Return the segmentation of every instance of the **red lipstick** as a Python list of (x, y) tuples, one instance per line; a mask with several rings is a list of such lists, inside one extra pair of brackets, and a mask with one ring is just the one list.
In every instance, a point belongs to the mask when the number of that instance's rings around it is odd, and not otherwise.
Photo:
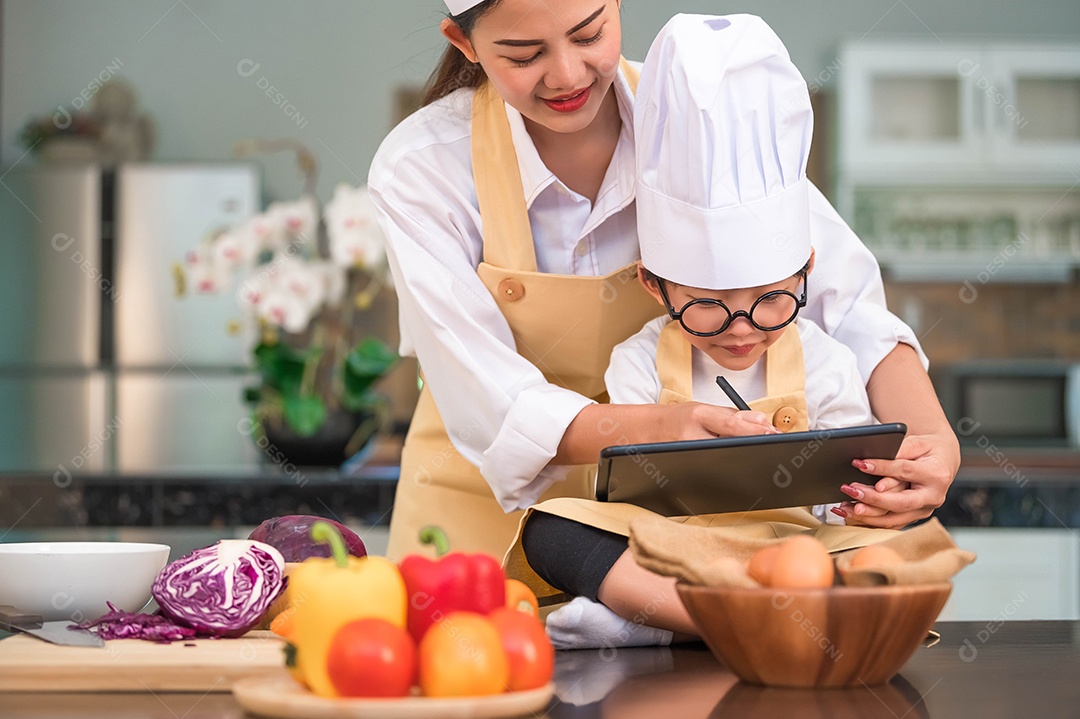
[(586, 104), (591, 94), (592, 87), (590, 86), (580, 90), (554, 99), (542, 98), (543, 101), (548, 107), (557, 112), (567, 113), (577, 111)]

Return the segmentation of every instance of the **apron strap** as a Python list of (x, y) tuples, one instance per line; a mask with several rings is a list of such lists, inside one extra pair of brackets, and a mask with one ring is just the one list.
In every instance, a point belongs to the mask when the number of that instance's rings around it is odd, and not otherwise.
[[(799, 416), (798, 429), (804, 430), (807, 410), (805, 396), (805, 365), (801, 342), (796, 325), (792, 323), (769, 349), (763, 358), (766, 363), (766, 396), (747, 403), (754, 409), (771, 415), (781, 406), (791, 406)], [(661, 330), (657, 347), (657, 372), (662, 387), (660, 404), (689, 401), (693, 400), (693, 372), (692, 347), (682, 332), (678, 321), (671, 321)]]
[[(473, 172), (479, 210), (483, 224), (483, 261), (500, 268), (533, 272), (537, 270), (536, 257), (517, 156), (503, 99), (488, 80), (477, 89), (473, 99), (472, 142)], [(636, 93), (640, 73), (621, 57), (620, 68), (632, 91)]]
[(671, 321), (661, 330), (658, 340), (656, 355), (656, 364), (659, 380), (662, 388), (659, 403), (664, 404), (692, 401), (692, 347), (683, 335), (678, 321)]
[[(796, 323), (792, 322), (785, 329), (781, 336), (765, 354), (767, 396), (785, 395), (805, 390), (806, 377), (803, 350)], [(806, 410), (805, 406), (800, 409)]]

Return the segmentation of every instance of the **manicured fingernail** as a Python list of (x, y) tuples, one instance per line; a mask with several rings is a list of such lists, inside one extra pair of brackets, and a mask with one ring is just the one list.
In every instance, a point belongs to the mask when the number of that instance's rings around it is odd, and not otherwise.
[(852, 459), (852, 465), (858, 469), (862, 471), (869, 472), (873, 472), (874, 468), (873, 464), (860, 459)]
[(857, 488), (852, 485), (845, 485), (840, 486), (842, 491), (855, 499), (860, 500), (863, 498), (863, 494), (862, 490)]
[(836, 515), (844, 518), (848, 518), (848, 514), (845, 510), (838, 508), (834, 507), (829, 510)]

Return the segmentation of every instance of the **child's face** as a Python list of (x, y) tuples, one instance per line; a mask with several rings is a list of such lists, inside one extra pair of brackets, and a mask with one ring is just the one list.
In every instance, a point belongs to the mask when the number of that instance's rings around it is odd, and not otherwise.
[[(772, 331), (761, 330), (754, 326), (746, 316), (740, 316), (732, 320), (721, 334), (703, 337), (690, 333), (682, 326), (683, 334), (692, 346), (705, 353), (718, 364), (728, 370), (743, 370), (753, 366), (778, 339), (788, 326)], [(732, 315), (741, 310), (749, 312), (757, 300), (769, 292), (785, 290), (799, 298), (804, 275), (800, 274), (769, 285), (722, 291), (682, 286), (664, 280), (643, 282), (646, 288), (660, 303), (664, 305), (664, 294), (677, 313), (695, 299), (708, 299), (721, 301)], [(772, 326), (788, 319), (795, 309), (795, 302), (781, 295), (780, 302), (765, 300), (754, 311), (755, 321), (764, 326)], [(720, 323), (727, 315), (722, 309), (716, 308)], [(701, 327), (700, 330), (711, 331), (711, 328)], [(660, 286), (657, 282), (663, 282), (663, 294)]]

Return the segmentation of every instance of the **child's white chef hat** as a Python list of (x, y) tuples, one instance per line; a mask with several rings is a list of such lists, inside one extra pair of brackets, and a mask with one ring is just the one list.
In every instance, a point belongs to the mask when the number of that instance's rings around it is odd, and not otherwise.
[(445, 0), (445, 3), (450, 11), (451, 15), (457, 15), (478, 5), (486, 0)]
[(642, 263), (655, 274), (683, 285), (712, 289), (731, 289), (776, 283), (798, 271), (809, 259), (811, 248), (809, 229), (809, 184), (804, 175), (812, 136), (812, 113), (807, 85), (777, 36), (760, 17), (749, 15), (710, 16), (682, 14), (670, 19), (651, 46), (641, 75), (635, 107), (635, 135), (637, 162), (637, 213)]

